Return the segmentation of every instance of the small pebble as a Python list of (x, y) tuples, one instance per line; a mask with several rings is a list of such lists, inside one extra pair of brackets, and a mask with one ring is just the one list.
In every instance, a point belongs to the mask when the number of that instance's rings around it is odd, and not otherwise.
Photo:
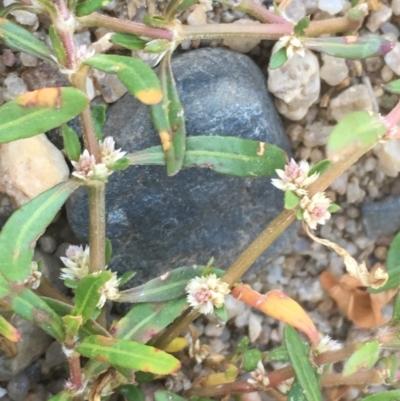
[(35, 67), (38, 63), (38, 58), (32, 55), (25, 53), (21, 52), (20, 57), (22, 64), (27, 67)]
[(374, 251), (374, 255), (377, 259), (381, 261), (385, 261), (387, 256), (387, 251), (388, 251), (387, 247), (382, 246), (378, 246)]
[(7, 49), (5, 49), (1, 57), (1, 60), (4, 66), (11, 67), (15, 64), (16, 60), (16, 58), (14, 54), (11, 50)]
[(249, 322), (248, 321), (249, 326), (248, 331), (249, 329), (249, 339), (252, 343), (256, 341), (259, 337), (261, 333), (262, 329), (262, 317), (253, 313), (250, 313)]
[(366, 25), (369, 30), (374, 33), (386, 22), (391, 18), (392, 14), (392, 9), (389, 7), (383, 4), (382, 3), (378, 10), (374, 11), (371, 11), (369, 16)]
[(60, 342), (54, 341), (49, 347), (46, 351), (45, 358), (46, 365), (50, 368), (63, 363), (66, 361), (66, 357), (62, 350)]
[(4, 94), (4, 99), (8, 101), (11, 100), (27, 91), (27, 87), (22, 79), (18, 77), (19, 76), (15, 73), (10, 73), (4, 81), (4, 85), (6, 89), (5, 93)]
[(392, 70), (386, 65), (381, 69), (381, 77), (384, 83), (388, 83), (389, 82), (393, 79), (394, 74)]
[(389, 67), (393, 70), (392, 71), (398, 75), (400, 75), (400, 43), (398, 42), (397, 42), (394, 48), (388, 53), (384, 56), (384, 59), (388, 67)]
[(343, 4), (342, 0), (319, 0), (318, 4), (318, 8), (322, 11), (324, 11), (331, 15), (335, 15), (343, 10)]
[(206, 325), (205, 330), (205, 335), (208, 337), (220, 337), (222, 334), (224, 329), (224, 325), (220, 324), (216, 324), (212, 322), (210, 322)]
[(20, 401), (24, 400), (25, 397), (29, 390), (30, 385), (28, 376), (23, 372), (22, 372), (10, 380), (7, 387), (8, 395), (13, 401)]
[(395, 16), (400, 15), (400, 0), (392, 0), (391, 7)]
[(56, 250), (57, 246), (57, 241), (51, 236), (47, 235), (43, 235), (43, 236), (39, 238), (38, 242), (43, 251), (47, 253), (52, 253)]

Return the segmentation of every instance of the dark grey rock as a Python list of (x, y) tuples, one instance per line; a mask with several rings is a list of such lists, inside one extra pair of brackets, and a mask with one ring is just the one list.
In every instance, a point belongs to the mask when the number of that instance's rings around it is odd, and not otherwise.
[(375, 239), (394, 233), (400, 230), (400, 196), (389, 196), (380, 201), (364, 203), (361, 209), (361, 220), (366, 234), (368, 238)]
[[(172, 177), (167, 177), (163, 166), (132, 166), (123, 172), (113, 174), (107, 187), (107, 236), (113, 243), (114, 252), (111, 268), (121, 273), (130, 270), (138, 271), (135, 281), (142, 281), (179, 266), (205, 263), (214, 255), (217, 265), (226, 268), (283, 208), (283, 194), (270, 184), (271, 178), (244, 179), (220, 175), (208, 169), (187, 169)], [(289, 143), (271, 98), (267, 92), (263, 75), (249, 57), (226, 50), (206, 48), (183, 54), (174, 58), (172, 64), (174, 74), (185, 112), (188, 135), (215, 135), (236, 136), (270, 142), (289, 151)], [(152, 127), (148, 108), (127, 95), (110, 108), (105, 133), (114, 137), (119, 147), (131, 152), (159, 144), (158, 136)], [(88, 236), (88, 211), (86, 188), (81, 188), (71, 198), (67, 206), (69, 220), (75, 233), (85, 240)], [(283, 235), (257, 264), (264, 267), (267, 256), (271, 257), (282, 251), (290, 248), (294, 233), (294, 228)]]

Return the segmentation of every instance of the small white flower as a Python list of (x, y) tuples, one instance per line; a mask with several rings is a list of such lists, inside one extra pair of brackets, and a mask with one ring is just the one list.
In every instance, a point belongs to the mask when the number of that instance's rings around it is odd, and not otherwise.
[(324, 353), (330, 351), (334, 351), (342, 348), (339, 342), (332, 340), (332, 339), (329, 335), (325, 335), (319, 342), (318, 344), (313, 351), (316, 355)]
[(277, 50), (281, 49), (281, 48), (285, 47), (288, 59), (290, 59), (294, 54), (298, 54), (302, 57), (306, 56), (305, 55), (305, 49), (303, 43), (303, 41), (298, 37), (294, 35), (288, 35), (280, 38), (277, 44)]
[(84, 250), (82, 246), (78, 246), (70, 245), (66, 251), (66, 257), (62, 257), (60, 258), (66, 267), (61, 269), (61, 273), (60, 278), (64, 280), (67, 278), (77, 282), (85, 277), (89, 274), (89, 264), (90, 250), (87, 245)]
[(303, 217), (305, 221), (311, 229), (316, 229), (318, 223), (322, 225), (332, 216), (328, 210), (331, 204), (331, 200), (325, 196), (325, 193), (321, 192), (313, 195), (311, 199), (306, 195), (302, 198), (300, 202), (300, 207), (303, 211)]
[(290, 378), (292, 379), (288, 379), (278, 384), (277, 389), (283, 394), (288, 394), (292, 386), (294, 379), (295, 378)]
[(124, 157), (126, 153), (127, 152), (122, 152), (121, 149), (115, 150), (115, 142), (113, 138), (111, 137), (106, 137), (103, 142), (99, 142), (101, 154), (101, 163), (105, 165), (108, 168), (112, 168), (112, 165), (118, 160)]
[(101, 296), (97, 305), (97, 308), (102, 308), (104, 305), (107, 299), (110, 300), (117, 300), (120, 296), (118, 287), (119, 285), (120, 279), (117, 278), (117, 274), (113, 271), (111, 279), (105, 283), (102, 287), (100, 291), (101, 292)]
[(259, 360), (256, 370), (250, 373), (251, 378), (247, 380), (249, 383), (254, 385), (261, 389), (263, 389), (269, 386), (270, 381), (266, 374), (264, 366), (261, 360), (260, 362)]
[(186, 287), (187, 297), (187, 302), (193, 307), (203, 314), (208, 314), (213, 312), (214, 307), (219, 308), (224, 305), (224, 295), (228, 294), (230, 291), (228, 284), (223, 282), (214, 274), (210, 274), (202, 277), (196, 277), (190, 280)]
[(31, 265), (31, 271), (30, 275), (27, 279), (24, 284), (28, 286), (29, 288), (36, 289), (39, 287), (42, 274), (42, 273), (38, 268), (38, 263), (32, 260)]
[(82, 154), (81, 154), (78, 162), (72, 161), (71, 162), (76, 171), (73, 172), (72, 175), (80, 179), (85, 180), (89, 179), (105, 181), (112, 172), (107, 167), (104, 163), (96, 163), (95, 157), (92, 154), (91, 156), (86, 148)]
[(310, 165), (305, 161), (301, 161), (298, 165), (293, 158), (289, 163), (285, 166), (285, 170), (277, 169), (276, 172), (280, 179), (272, 179), (272, 184), (279, 189), (284, 191), (289, 190), (295, 192), (297, 195), (302, 196), (307, 194), (306, 188), (310, 185), (319, 177), (319, 173), (315, 173), (310, 176), (308, 176), (310, 169)]

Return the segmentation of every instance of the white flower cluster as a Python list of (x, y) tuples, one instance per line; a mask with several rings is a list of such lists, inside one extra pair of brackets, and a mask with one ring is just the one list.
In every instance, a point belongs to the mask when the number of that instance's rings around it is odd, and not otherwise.
[(317, 355), (327, 352), (332, 351), (334, 351), (342, 348), (341, 344), (335, 340), (332, 339), (329, 335), (325, 335), (319, 342), (317, 346), (314, 348), (313, 353)]
[(266, 374), (264, 366), (261, 360), (260, 362), (259, 360), (256, 370), (250, 373), (251, 379), (250, 377), (247, 381), (251, 384), (252, 384), (258, 388), (263, 389), (267, 388), (269, 385), (270, 381)]
[(294, 54), (297, 54), (304, 58), (305, 54), (305, 50), (302, 39), (295, 35), (289, 35), (281, 37), (277, 43), (277, 50), (279, 50), (284, 47), (286, 48), (286, 52), (287, 56), (288, 59), (292, 58)]
[(309, 175), (310, 168), (308, 163), (302, 160), (298, 165), (292, 158), (289, 163), (285, 166), (285, 170), (276, 169), (276, 171), (280, 179), (272, 179), (272, 184), (279, 189), (286, 191), (290, 191), (300, 198), (299, 204), (303, 218), (310, 228), (316, 229), (318, 223), (319, 224), (323, 225), (331, 216), (329, 209), (331, 205), (331, 200), (327, 198), (323, 192), (317, 193), (310, 198), (308, 194), (307, 188), (319, 177), (319, 173), (314, 173)]
[(224, 305), (224, 295), (228, 294), (230, 291), (228, 284), (222, 281), (214, 274), (209, 274), (208, 276), (196, 277), (190, 280), (186, 287), (187, 297), (187, 303), (194, 308), (203, 314), (213, 313), (214, 307), (219, 308)]
[(40, 286), (41, 276), (42, 278), (42, 273), (39, 269), (39, 265), (36, 261), (32, 261), (31, 264), (31, 272), (29, 276), (24, 283), (28, 287), (32, 289), (36, 289)]
[[(84, 250), (82, 246), (70, 245), (66, 251), (66, 257), (61, 257), (61, 259), (66, 268), (62, 268), (60, 278), (64, 280), (67, 279), (78, 282), (90, 274), (89, 264), (90, 256), (90, 249), (87, 245)], [(101, 296), (97, 305), (98, 309), (103, 307), (107, 299), (112, 300), (116, 300), (120, 297), (119, 290), (119, 286), (120, 280), (114, 271), (111, 278), (104, 284), (100, 290)], [(95, 275), (101, 273), (96, 271)]]
[(115, 140), (111, 137), (107, 137), (103, 141), (99, 141), (101, 160), (97, 164), (94, 155), (90, 155), (88, 150), (85, 149), (78, 161), (70, 161), (75, 169), (72, 175), (83, 180), (94, 180), (107, 181), (107, 179), (113, 172), (113, 166), (117, 161), (125, 156), (126, 152), (122, 152), (121, 149), (115, 150)]

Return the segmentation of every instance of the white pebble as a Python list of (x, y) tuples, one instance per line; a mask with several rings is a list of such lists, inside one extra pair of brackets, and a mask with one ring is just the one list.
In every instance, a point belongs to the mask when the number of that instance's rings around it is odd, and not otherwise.
[(386, 64), (381, 70), (381, 77), (384, 83), (386, 83), (390, 82), (393, 78), (394, 74), (391, 68), (389, 68)]
[(38, 58), (35, 56), (25, 53), (21, 52), (20, 57), (21, 61), (23, 65), (28, 67), (32, 67), (36, 66), (38, 62)]
[(318, 8), (322, 11), (324, 11), (330, 14), (330, 15), (334, 15), (342, 11), (343, 9), (343, 5), (342, 0), (319, 0), (318, 4)]
[(287, 18), (291, 20), (296, 22), (300, 20), (306, 16), (306, 9), (304, 4), (304, 0), (292, 0), (287, 6), (285, 9), (284, 13)]
[(395, 74), (400, 75), (400, 43), (398, 42), (397, 42), (393, 49), (383, 57), (388, 67), (390, 67)]
[(368, 29), (372, 32), (376, 32), (381, 26), (391, 18), (392, 14), (392, 9), (389, 7), (383, 4), (382, 3), (379, 9), (375, 11), (371, 11), (366, 25)]
[(249, 322), (249, 338), (250, 342), (254, 342), (257, 340), (261, 333), (262, 329), (262, 317), (253, 313), (250, 313)]
[(206, 325), (205, 330), (205, 335), (209, 337), (219, 337), (221, 336), (224, 329), (224, 325), (220, 324), (217, 324), (210, 322)]
[(10, 73), (6, 79), (4, 81), (4, 85), (6, 89), (6, 91), (4, 94), (4, 99), (7, 101), (13, 100), (16, 97), (26, 92), (27, 91), (27, 87), (23, 80), (15, 73)]
[(392, 10), (395, 15), (400, 15), (400, 0), (392, 0), (391, 6)]
[(320, 73), (321, 79), (322, 79), (331, 86), (337, 85), (343, 81), (348, 75), (349, 71), (345, 59), (341, 58), (334, 57), (326, 54), (322, 54), (321, 56), (324, 64), (321, 68)]

